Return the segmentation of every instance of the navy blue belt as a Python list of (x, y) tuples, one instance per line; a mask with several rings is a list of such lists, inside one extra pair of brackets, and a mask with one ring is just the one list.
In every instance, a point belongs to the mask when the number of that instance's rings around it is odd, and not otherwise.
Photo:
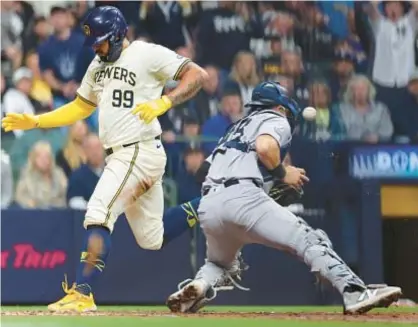
[[(105, 149), (105, 152), (107, 156), (108, 156), (114, 153), (114, 150), (111, 148), (107, 148), (109, 149)], [(122, 147), (128, 147), (134, 145), (138, 143), (140, 143), (140, 141), (136, 141), (138, 142), (134, 142), (122, 145)], [(161, 140), (161, 135), (159, 135), (154, 138), (156, 140)]]
[[(262, 183), (257, 179), (249, 178), (243, 178), (241, 179), (232, 179), (228, 180), (223, 183), (222, 183), (226, 189), (227, 188), (234, 185), (240, 184), (241, 181), (251, 181), (257, 188), (261, 188), (262, 187)], [(208, 194), (211, 188), (210, 186), (205, 188), (202, 191), (202, 195), (204, 196)]]

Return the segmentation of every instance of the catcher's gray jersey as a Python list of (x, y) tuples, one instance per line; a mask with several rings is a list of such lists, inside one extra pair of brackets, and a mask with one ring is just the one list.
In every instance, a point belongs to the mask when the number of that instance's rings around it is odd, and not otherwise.
[(211, 163), (203, 188), (232, 179), (254, 179), (258, 180), (264, 184), (264, 188), (267, 194), (272, 185), (273, 178), (267, 171), (258, 159), (255, 149), (255, 142), (258, 136), (264, 134), (268, 134), (276, 139), (281, 149), (281, 160), (283, 160), (291, 143), (292, 136), (290, 126), (286, 118), (274, 111), (255, 112), (242, 119), (230, 127), (225, 136), (219, 142), (217, 146), (211, 155), (207, 160)]
[[(207, 261), (197, 274), (196, 279), (202, 279), (209, 285), (214, 285), (223, 278), (224, 268), (230, 269), (240, 249), (246, 244), (256, 243), (279, 249), (287, 249), (301, 257), (313, 272), (319, 273), (328, 280), (341, 292), (349, 285), (357, 285), (365, 287), (363, 282), (351, 271), (332, 249), (332, 245), (325, 233), (310, 227), (301, 219), (277, 203), (268, 195), (271, 178), (267, 178), (266, 171), (258, 160), (255, 150), (255, 140), (259, 135), (268, 134), (275, 138), (280, 146), (282, 159), (291, 143), (291, 129), (287, 119), (272, 111), (265, 111), (252, 114), (234, 124), (221, 140), (212, 154), (212, 162), (203, 187), (205, 191), (198, 209), (199, 220), (207, 241)], [(256, 179), (263, 183), (263, 190), (258, 187), (249, 179)], [(224, 183), (228, 180), (239, 180), (234, 183)]]

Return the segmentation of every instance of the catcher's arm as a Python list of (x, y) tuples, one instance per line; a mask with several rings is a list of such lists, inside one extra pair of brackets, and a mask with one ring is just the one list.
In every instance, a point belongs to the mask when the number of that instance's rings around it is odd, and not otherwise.
[(261, 134), (263, 135), (258, 136), (255, 143), (255, 149), (259, 159), (269, 172), (273, 176), (287, 184), (296, 187), (301, 187), (304, 183), (309, 181), (309, 180), (304, 169), (298, 168), (291, 166), (284, 166), (281, 160), (280, 153), (280, 147), (276, 139), (270, 135), (266, 134)]
[[(282, 182), (274, 182), (274, 184), (269, 193), (270, 197), (281, 206), (288, 206), (299, 201), (302, 197), (304, 192), (302, 188), (295, 188), (289, 185)], [(210, 161), (210, 157), (205, 160), (196, 172), (195, 177), (198, 183), (203, 183), (209, 170), (211, 164)], [(285, 163), (284, 166), (288, 166)]]

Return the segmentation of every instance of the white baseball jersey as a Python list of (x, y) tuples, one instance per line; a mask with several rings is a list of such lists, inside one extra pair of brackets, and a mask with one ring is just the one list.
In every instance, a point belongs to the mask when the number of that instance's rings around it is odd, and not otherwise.
[(126, 48), (122, 52), (118, 60), (112, 63), (105, 63), (97, 56), (91, 63), (77, 92), (78, 96), (87, 102), (99, 107), (99, 134), (101, 141), (105, 148), (151, 139), (161, 134), (161, 127), (157, 119), (146, 125), (138, 116), (131, 113), (132, 109), (139, 104), (160, 98), (165, 84), (170, 79), (176, 80), (177, 76), (181, 69), (191, 59), (185, 58), (166, 48), (155, 44), (141, 41), (134, 41)]

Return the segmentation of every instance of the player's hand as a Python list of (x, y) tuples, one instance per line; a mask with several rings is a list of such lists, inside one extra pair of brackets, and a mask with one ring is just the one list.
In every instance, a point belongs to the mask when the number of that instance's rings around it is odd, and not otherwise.
[(309, 178), (306, 176), (306, 172), (304, 169), (295, 167), (293, 166), (287, 166), (286, 169), (286, 174), (283, 180), (283, 182), (287, 184), (297, 188), (301, 188), (304, 184), (304, 183), (309, 182)]
[(136, 115), (139, 114), (139, 118), (143, 120), (147, 124), (151, 123), (154, 119), (163, 114), (171, 108), (172, 104), (171, 100), (167, 96), (163, 96), (163, 97), (157, 100), (149, 101), (145, 103), (137, 105), (131, 112)]
[(2, 125), (3, 129), (7, 132), (14, 130), (27, 130), (35, 128), (39, 126), (39, 119), (38, 117), (33, 115), (27, 114), (8, 113), (2, 120)]

